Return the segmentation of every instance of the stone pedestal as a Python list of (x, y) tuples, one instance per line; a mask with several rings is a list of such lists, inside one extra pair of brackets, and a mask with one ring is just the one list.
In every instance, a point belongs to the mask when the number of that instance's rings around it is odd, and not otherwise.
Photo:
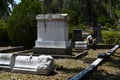
[(70, 43), (68, 39), (68, 27), (67, 18), (67, 14), (47, 14), (45, 15), (41, 14), (36, 16), (37, 22), (37, 40), (35, 42), (35, 46), (33, 50), (34, 54), (59, 54), (57, 55), (64, 54), (71, 54), (70, 47)]

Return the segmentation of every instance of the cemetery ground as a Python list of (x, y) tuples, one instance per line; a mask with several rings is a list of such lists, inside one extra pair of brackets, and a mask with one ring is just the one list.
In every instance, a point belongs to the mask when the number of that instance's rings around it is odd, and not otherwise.
[[(94, 50), (90, 49), (88, 52), (88, 56), (87, 54), (86, 56), (79, 59), (69, 59), (65, 58), (63, 59), (61, 58), (53, 60), (55, 61), (55, 68), (54, 72), (47, 76), (43, 75), (37, 75), (29, 74), (17, 73), (7, 72), (3, 70), (0, 71), (0, 80), (68, 80), (76, 74), (83, 70), (84, 68), (88, 66), (95, 60), (96, 60), (98, 53), (102, 52), (106, 52), (110, 49), (100, 49)], [(91, 80), (120, 80), (120, 49), (119, 49), (107, 60), (109, 61), (107, 61), (102, 65), (98, 67), (97, 71), (95, 71), (95, 72), (91, 78)], [(7, 47), (1, 47), (4, 48), (9, 48)]]

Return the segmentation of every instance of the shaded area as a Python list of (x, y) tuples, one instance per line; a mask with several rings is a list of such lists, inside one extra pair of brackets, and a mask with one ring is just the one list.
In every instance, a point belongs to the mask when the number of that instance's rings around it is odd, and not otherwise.
[(84, 63), (88, 63), (89, 64), (93, 62), (96, 58), (84, 58), (82, 59)]
[[(76, 75), (71, 78), (70, 80), (89, 80), (89, 77), (93, 76), (91, 75), (96, 71), (95, 68), (96, 70), (98, 66), (104, 62), (104, 61), (109, 60), (109, 58), (112, 54), (116, 52), (116, 51), (119, 47), (119, 45), (116, 45), (106, 53), (99, 53), (98, 57), (94, 62), (89, 65), (91, 66), (89, 66), (80, 72)], [(108, 73), (112, 74), (109, 72), (108, 72)], [(112, 70), (112, 67), (111, 68)], [(114, 74), (114, 73), (113, 72), (113, 74)]]
[(116, 53), (110, 57), (107, 61), (108, 62), (104, 62), (106, 63), (104, 64), (98, 68), (98, 69), (93, 75), (91, 78), (91, 80), (120, 80), (120, 52), (119, 52), (117, 53)]
[(57, 68), (55, 69), (58, 71), (60, 71), (66, 74), (77, 73), (82, 70), (84, 69), (79, 67), (73, 68), (68, 68), (61, 66), (63, 67)]
[(113, 73), (109, 74), (107, 71), (103, 70), (100, 70), (96, 71), (93, 75), (93, 77), (92, 75), (90, 80), (120, 80), (120, 74), (111, 74)]

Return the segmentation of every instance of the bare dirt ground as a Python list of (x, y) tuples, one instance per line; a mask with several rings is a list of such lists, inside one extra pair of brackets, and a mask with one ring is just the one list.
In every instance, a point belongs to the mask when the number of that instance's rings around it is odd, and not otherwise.
[[(83, 57), (80, 59), (74, 60), (76, 59), (55, 59), (55, 63), (56, 69), (55, 68), (54, 72), (47, 76), (42, 75), (38, 75), (26, 74), (18, 73), (6, 72), (2, 70), (0, 72), (0, 80), (68, 80), (73, 76), (78, 73), (90, 64), (96, 59), (99, 52), (106, 52), (109, 50), (103, 49), (99, 49), (97, 50), (89, 50), (88, 55), (84, 57)], [(120, 49), (118, 49), (116, 53), (111, 56), (108, 61), (103, 64), (104, 65), (99, 66), (98, 70), (95, 72), (91, 78), (91, 80), (120, 80)]]

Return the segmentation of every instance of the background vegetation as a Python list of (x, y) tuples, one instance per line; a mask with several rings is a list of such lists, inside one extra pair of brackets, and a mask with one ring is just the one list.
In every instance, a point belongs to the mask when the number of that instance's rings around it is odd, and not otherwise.
[(104, 41), (105, 44), (117, 44), (120, 40), (120, 31), (109, 30), (109, 31), (104, 30), (103, 32), (102, 30), (102, 34)]
[[(107, 44), (110, 43), (117, 43), (117, 42), (120, 38), (119, 39), (120, 23), (120, 0), (49, 0), (45, 0), (44, 3), (43, 9), (44, 13), (68, 13), (70, 18), (69, 21), (70, 26), (69, 27), (69, 36), (71, 39), (72, 31), (73, 29), (78, 28), (82, 28), (84, 31), (87, 27), (89, 30), (89, 27), (93, 27), (93, 34), (94, 32), (96, 27), (98, 27), (98, 24), (101, 24), (103, 29), (103, 32), (102, 32), (104, 40), (106, 40), (103, 42)], [(0, 3), (0, 18), (1, 20), (5, 20), (4, 23), (9, 25), (4, 29), (8, 28), (8, 34), (11, 41), (14, 45), (27, 45), (25, 46), (33, 45), (36, 38), (36, 23), (35, 16), (38, 14), (42, 13), (41, 8), (41, 2), (38, 1), (40, 0), (21, 0), (21, 4), (20, 2), (17, 6), (14, 0), (1, 0)], [(1, 31), (0, 29), (1, 33), (0, 31), (1, 34), (6, 35), (6, 33), (2, 33), (2, 29)], [(113, 41), (112, 38), (114, 37), (115, 34), (116, 36)], [(13, 6), (10, 9), (9, 5)], [(1, 24), (4, 22), (0, 22)], [(0, 27), (2, 27), (1, 25)], [(110, 41), (111, 39), (112, 41)]]
[(36, 22), (37, 23), (35, 19), (36, 15), (39, 15), (37, 14), (41, 13), (41, 6), (39, 1), (37, 0), (23, 0), (22, 2), (15, 7), (13, 11), (11, 16), (9, 17), (8, 22), (8, 29), (9, 37), (13, 44), (14, 45), (20, 45), (29, 46), (33, 46), (35, 42), (36, 38), (36, 31), (37, 29), (36, 24), (37, 26)]
[(7, 30), (8, 27), (5, 21), (6, 20), (0, 20), (0, 42), (10, 41), (9, 40)]

